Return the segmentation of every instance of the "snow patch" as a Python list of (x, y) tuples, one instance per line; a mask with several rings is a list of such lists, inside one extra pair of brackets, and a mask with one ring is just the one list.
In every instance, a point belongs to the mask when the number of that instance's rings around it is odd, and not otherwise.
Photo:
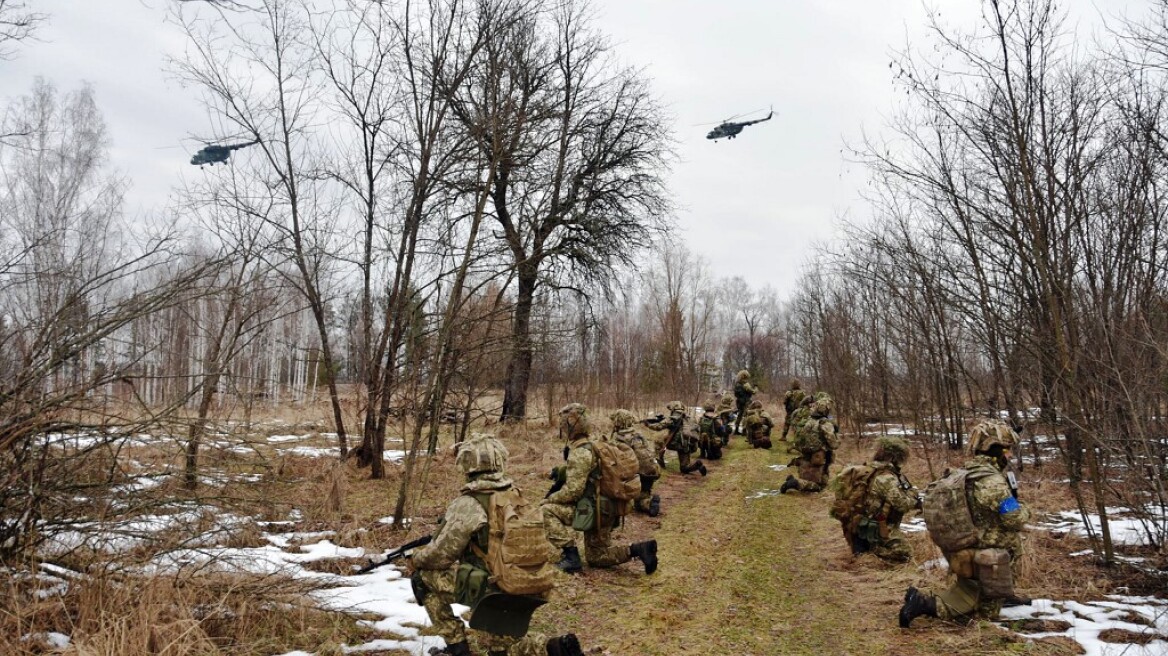
[[(1083, 603), (1072, 601), (1033, 600), (1030, 605), (1006, 608), (1001, 611), (1001, 618), (1007, 622), (1031, 619), (1066, 622), (1070, 626), (1063, 632), (1021, 633), (1032, 638), (1063, 636), (1072, 639), (1082, 646), (1088, 656), (1161, 656), (1168, 652), (1168, 600), (1151, 597), (1112, 596), (1102, 600)], [(1154, 637), (1147, 644), (1123, 643), (1100, 640), (1100, 634), (1109, 630), (1120, 630), (1143, 636)], [(1139, 618), (1142, 623), (1130, 622), (1130, 618)]]

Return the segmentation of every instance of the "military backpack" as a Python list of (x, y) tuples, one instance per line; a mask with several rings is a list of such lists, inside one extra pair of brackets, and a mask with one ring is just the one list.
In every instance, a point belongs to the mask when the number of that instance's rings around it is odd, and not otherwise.
[(839, 446), (839, 439), (834, 422), (827, 418), (809, 417), (798, 426), (795, 437), (794, 446), (804, 456), (809, 457), (817, 451), (826, 450), (836, 450)]
[(638, 471), (640, 476), (656, 479), (660, 476), (660, 471), (655, 459), (655, 452), (640, 433), (633, 431), (627, 432), (617, 432), (612, 435), (612, 439), (629, 446), (634, 452), (638, 460)]
[(840, 521), (846, 528), (853, 529), (852, 524), (855, 518), (862, 517), (865, 509), (865, 503), (872, 480), (879, 470), (867, 464), (860, 464), (847, 466), (837, 477), (835, 483), (836, 488), (835, 499), (829, 511), (830, 516)]
[(980, 539), (981, 531), (974, 522), (968, 496), (968, 487), (973, 481), (992, 475), (993, 472), (961, 468), (951, 471), (941, 478), (929, 484), (924, 494), (922, 513), (930, 538), (943, 552), (952, 553), (974, 547)]
[[(635, 499), (641, 489), (639, 473), (640, 467), (636, 452), (627, 444), (614, 440), (592, 440), (590, 443), (597, 458), (599, 473), (596, 483), (599, 495), (617, 502), (625, 502)], [(628, 513), (628, 503), (617, 503), (619, 516)]]
[(486, 565), (492, 582), (504, 592), (516, 595), (540, 595), (554, 588), (554, 568), (549, 564), (550, 545), (547, 538), (539, 506), (530, 506), (516, 488), (476, 496), (488, 515), (488, 531), (487, 548), (484, 554), (473, 540), (470, 547)]

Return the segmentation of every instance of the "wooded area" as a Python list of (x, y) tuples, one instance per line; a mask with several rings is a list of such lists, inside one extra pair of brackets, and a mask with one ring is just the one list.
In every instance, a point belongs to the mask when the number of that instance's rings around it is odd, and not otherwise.
[[(272, 406), (329, 398), (338, 449), (381, 479), (387, 435), (404, 438), (407, 452), (395, 520), (402, 522), (416, 454), (437, 448), (440, 422), (453, 421), (457, 440), (473, 422), (543, 420), (567, 400), (647, 410), (673, 398), (700, 404), (747, 368), (773, 404), (793, 375), (836, 396), (845, 425), (896, 419), (957, 448), (966, 418), (999, 410), (1020, 426), (1039, 421), (1053, 428), (1081, 511), (1107, 517), (1107, 506), (1167, 507), (1164, 380), (1168, 380), (1163, 122), (1168, 19), (1125, 26), (1111, 49), (1073, 43), (1052, 2), (986, 3), (983, 24), (970, 34), (934, 24), (933, 41), (906, 51), (892, 63), (906, 101), (886, 137), (856, 145), (852, 155), (872, 170), (874, 221), (855, 222), (839, 242), (817, 246), (792, 299), (740, 278), (717, 278), (705, 258), (670, 236), (673, 213), (665, 181), (673, 158), (669, 119), (642, 72), (623, 66), (583, 2), (437, 0), (391, 4), (349, 0), (322, 14), (305, 3), (270, 0), (251, 4), (183, 2), (173, 15), (189, 37), (189, 56), (173, 66), (183, 81), (202, 92), (218, 137), (259, 140), (186, 184), (165, 217), (127, 217), (123, 211), (127, 182), (106, 166), (107, 137), (92, 89), (62, 93), (46, 80), (9, 108), (0, 145), (0, 449), (3, 453), (0, 556), (22, 554), (64, 509), (96, 445), (61, 459), (52, 454), (53, 435), (94, 434), (105, 447), (136, 431), (171, 434), (184, 445), (187, 487), (197, 487), (201, 446), (220, 421)], [(0, 36), (11, 50), (40, 19), (33, 15)], [(22, 3), (0, 3), (14, 19), (29, 16)], [(1096, 548), (1111, 559), (1106, 520)]]

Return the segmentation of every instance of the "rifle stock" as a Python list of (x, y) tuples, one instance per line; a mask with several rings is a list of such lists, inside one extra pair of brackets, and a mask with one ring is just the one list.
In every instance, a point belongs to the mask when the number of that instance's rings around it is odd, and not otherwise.
[(388, 564), (403, 557), (409, 557), (412, 551), (428, 544), (432, 541), (433, 535), (426, 535), (402, 545), (396, 549), (388, 553), (381, 562), (376, 562), (371, 559), (367, 564), (356, 571), (356, 574), (363, 574)]

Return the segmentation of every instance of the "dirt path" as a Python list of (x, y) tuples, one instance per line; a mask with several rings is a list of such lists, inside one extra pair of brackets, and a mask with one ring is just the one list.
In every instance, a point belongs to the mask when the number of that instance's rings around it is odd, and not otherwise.
[(614, 654), (739, 654), (743, 655), (881, 653), (889, 648), (881, 630), (894, 620), (898, 598), (867, 601), (874, 574), (855, 568), (845, 554), (836, 524), (826, 516), (826, 499), (776, 494), (786, 473), (771, 469), (789, 459), (779, 451), (749, 450), (738, 437), (724, 459), (711, 465), (708, 478), (667, 474), (660, 486), (664, 512), (659, 519), (633, 517), (617, 537), (622, 540), (657, 538), (662, 569), (651, 578), (639, 574), (637, 562), (612, 571), (593, 571), (564, 583), (557, 593), (564, 599), (539, 620), (547, 630), (576, 630), (586, 646), (601, 645)]

